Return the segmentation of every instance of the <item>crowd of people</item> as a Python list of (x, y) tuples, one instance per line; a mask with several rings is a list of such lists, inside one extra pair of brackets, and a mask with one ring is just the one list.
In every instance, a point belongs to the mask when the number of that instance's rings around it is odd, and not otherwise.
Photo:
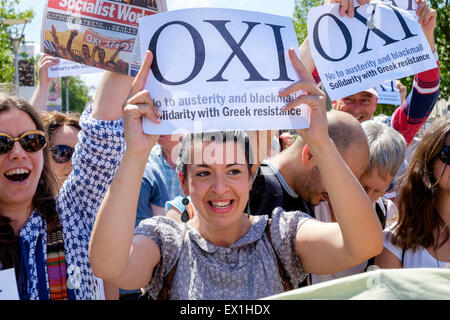
[[(161, 136), (144, 134), (141, 119), (148, 116), (154, 126), (159, 126), (161, 116), (145, 86), (154, 57), (149, 50), (135, 79), (112, 71), (104, 71), (93, 100), (81, 115), (45, 111), (49, 84), (47, 69), (58, 62), (57, 58), (44, 54), (39, 61), (39, 83), (30, 101), (7, 94), (0, 94), (0, 270), (14, 268), (19, 295), (22, 300), (99, 299), (259, 299), (290, 290), (366, 271), (371, 264), (383, 268), (448, 268), (450, 264), (450, 171), (446, 170), (450, 160), (450, 114), (434, 121), (417, 143), (412, 143), (436, 103), (439, 93), (439, 67), (417, 74), (409, 94), (406, 87), (397, 82), (403, 97), (389, 125), (373, 119), (378, 99), (377, 91), (370, 89), (332, 102), (332, 111), (326, 111), (326, 94), (319, 86), (320, 82), (307, 39), (300, 46), (301, 58), (289, 49), (290, 61), (301, 80), (279, 91), (281, 96), (303, 92), (285, 106), (286, 111), (307, 103), (309, 115), (309, 128), (292, 131), (260, 132), (230, 131)], [(417, 0), (419, 21), (437, 61), (433, 32), (436, 25), (436, 12), (422, 0)], [(353, 17), (353, 1), (340, 0), (341, 14)], [(252, 161), (260, 148), (272, 150), (268, 158)], [(408, 152), (414, 153), (410, 160), (405, 156)], [(70, 55), (70, 45), (63, 50)]]

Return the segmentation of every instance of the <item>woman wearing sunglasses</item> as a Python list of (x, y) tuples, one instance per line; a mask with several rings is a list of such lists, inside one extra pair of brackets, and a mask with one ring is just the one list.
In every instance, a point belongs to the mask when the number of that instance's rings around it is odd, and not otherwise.
[(0, 269), (14, 268), (20, 298), (24, 300), (47, 299), (96, 299), (100, 293), (88, 259), (88, 245), (95, 217), (99, 206), (106, 192), (118, 166), (124, 150), (122, 115), (122, 105), (130, 92), (132, 77), (105, 72), (100, 82), (92, 104), (87, 107), (80, 119), (80, 139), (73, 157), (73, 171), (58, 193), (58, 185), (49, 165), (50, 146), (44, 132), (44, 127), (34, 108), (23, 99), (0, 95)]
[(402, 183), (398, 200), (399, 214), (398, 222), (385, 231), (384, 251), (375, 259), (375, 264), (383, 268), (417, 268), (421, 267), (438, 268), (450, 268), (450, 170), (448, 166), (450, 162), (450, 115), (448, 114), (434, 121), (424, 134), (416, 150)]
[(55, 111), (41, 113), (41, 115), (50, 145), (50, 150), (51, 154), (50, 161), (51, 167), (58, 179), (59, 183), (59, 187), (60, 189), (72, 170), (72, 156), (75, 150), (75, 146), (78, 142), (78, 134), (81, 129), (79, 125), (79, 114), (75, 113), (63, 113)]

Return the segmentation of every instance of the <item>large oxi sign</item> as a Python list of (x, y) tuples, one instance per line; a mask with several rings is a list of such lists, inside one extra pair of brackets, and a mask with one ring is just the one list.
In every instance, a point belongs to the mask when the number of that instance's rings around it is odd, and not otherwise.
[(139, 23), (140, 45), (142, 58), (148, 48), (154, 55), (151, 74), (147, 82), (147, 87), (162, 116), (162, 124), (155, 125), (144, 119), (144, 132), (166, 134), (188, 132), (201, 132), (232, 129), (294, 129), (307, 127), (307, 107), (303, 106), (287, 111), (281, 109), (296, 96), (279, 97), (278, 90), (299, 80), (288, 57), (288, 48), (293, 47), (298, 52), (298, 44), (291, 18), (247, 11), (224, 9), (203, 9), (180, 10), (164, 13), (141, 19)]
[[(415, 16), (406, 10), (381, 2), (374, 2), (363, 6), (355, 5), (355, 11), (354, 18), (339, 16), (339, 4), (335, 4), (312, 8), (308, 15), (308, 34), (313, 58), (326, 90), (331, 99), (335, 100), (376, 86), (385, 80), (397, 79), (431, 69), (437, 65), (426, 38)], [(402, 5), (410, 4), (402, 2)]]

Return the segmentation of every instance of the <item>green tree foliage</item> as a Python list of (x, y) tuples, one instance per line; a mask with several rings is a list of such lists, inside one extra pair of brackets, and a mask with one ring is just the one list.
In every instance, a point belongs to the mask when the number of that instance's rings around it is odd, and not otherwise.
[[(14, 61), (13, 50), (10, 39), (10, 36), (16, 37), (21, 35), (23, 25), (9, 26), (2, 24), (0, 26), (1, 30), (0, 35), (0, 83), (9, 82), (14, 82)], [(19, 0), (0, 0), (0, 20), (11, 19), (26, 19), (31, 20), (35, 13), (31, 10), (20, 12), (18, 8)]]
[(391, 116), (395, 110), (398, 106), (397, 105), (385, 104), (378, 104), (375, 113), (374, 111), (374, 116), (382, 114), (386, 115)]
[(449, 25), (450, 17), (450, 6), (448, 0), (430, 0), (430, 6), (437, 10), (437, 25), (435, 31), (435, 38), (438, 56), (439, 56), (440, 70), (441, 85), (440, 86), (441, 91), (440, 94), (440, 98), (448, 100), (450, 97), (450, 87), (449, 89), (450, 81), (450, 23)]
[(293, 16), (293, 22), (299, 44), (301, 44), (307, 36), (307, 15), (310, 8), (322, 5), (323, 0), (295, 0), (295, 6)]
[[(68, 77), (69, 81), (68, 80), (69, 102), (69, 110), (77, 112), (82, 113), (86, 105), (90, 101), (89, 92), (90, 89), (79, 76), (74, 77)], [(66, 109), (66, 82), (64, 77), (62, 80), (62, 100), (63, 104), (62, 109), (63, 113)]]
[[(437, 11), (437, 25), (434, 33), (435, 35), (436, 49), (439, 57), (440, 75), (440, 92), (439, 99), (450, 100), (450, 65), (450, 27), (449, 23), (450, 19), (450, 9), (448, 0), (429, 0), (428, 5)], [(408, 88), (408, 95), (413, 83), (413, 75), (399, 80)]]

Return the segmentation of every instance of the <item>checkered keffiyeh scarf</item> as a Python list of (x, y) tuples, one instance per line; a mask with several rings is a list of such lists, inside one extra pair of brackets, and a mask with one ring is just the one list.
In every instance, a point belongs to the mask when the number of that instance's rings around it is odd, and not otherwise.
[(47, 266), (50, 294), (50, 300), (68, 300), (66, 280), (66, 265), (64, 243), (61, 224), (58, 222), (57, 227), (52, 230), (47, 230)]

